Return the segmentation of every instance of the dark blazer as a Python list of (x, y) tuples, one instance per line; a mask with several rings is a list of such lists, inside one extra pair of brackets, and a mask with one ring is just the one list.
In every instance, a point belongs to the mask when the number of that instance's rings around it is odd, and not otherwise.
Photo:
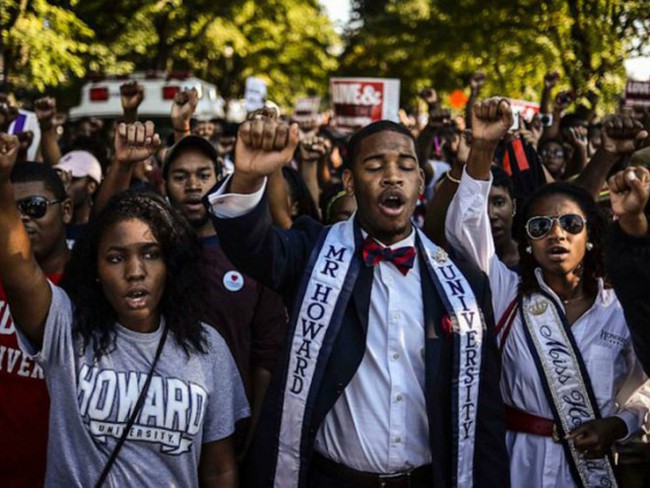
[[(229, 219), (212, 217), (225, 252), (238, 268), (283, 295), (289, 308), (300, 305), (295, 296), (313, 248), (324, 226), (309, 218), (298, 218), (291, 230), (273, 228), (265, 197), (253, 211), (239, 218)], [(474, 486), (488, 488), (509, 486), (509, 468), (506, 448), (502, 401), (499, 388), (500, 362), (496, 346), (490, 290), (486, 276), (474, 269), (458, 265), (471, 286), (484, 314), (488, 329), (484, 337), (474, 463)], [(428, 274), (423, 271), (421, 280), (427, 336), (425, 349), (426, 393), (434, 480), (436, 487), (451, 486), (453, 468), (451, 392), (453, 343), (440, 328), (444, 307)], [(303, 466), (309, 463), (313, 450), (314, 439), (323, 420), (355, 373), (364, 355), (373, 268), (362, 265), (347, 308), (310, 415), (310, 426), (302, 441), (304, 455)], [(283, 369), (274, 373), (251, 450), (245, 475), (251, 477), (244, 483), (252, 487), (270, 486), (274, 476), (281, 411), (282, 392), (288, 355), (288, 346), (285, 350)], [(421, 260), (420, 270), (426, 269)], [(301, 480), (304, 487), (304, 475)]]

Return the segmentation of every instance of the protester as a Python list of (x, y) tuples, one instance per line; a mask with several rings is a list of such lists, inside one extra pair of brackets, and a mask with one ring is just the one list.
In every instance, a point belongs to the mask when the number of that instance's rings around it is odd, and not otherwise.
[(609, 184), (613, 214), (618, 217), (607, 251), (607, 269), (618, 298), (622, 304), (638, 358), (642, 363), (647, 374), (650, 373), (650, 305), (650, 236), (648, 228), (648, 218), (645, 212), (650, 194), (650, 172), (644, 167), (631, 167), (618, 172), (609, 179)]
[(68, 173), (70, 179), (66, 189), (72, 200), (74, 206), (73, 219), (69, 228), (69, 238), (73, 239), (77, 237), (88, 222), (92, 212), (93, 202), (93, 198), (102, 180), (102, 171), (100, 163), (90, 152), (84, 151), (71, 151), (63, 156), (54, 168), (56, 170), (64, 173)]
[(650, 400), (647, 390), (634, 391), (647, 380), (634, 353), (622, 309), (613, 291), (604, 286), (603, 254), (605, 222), (592, 198), (582, 189), (567, 183), (557, 183), (543, 187), (533, 194), (522, 210), (524, 227), (519, 242), (521, 275), (509, 269), (496, 257), (486, 210), (486, 202), (491, 180), (489, 169), (496, 145), (512, 123), (512, 110), (504, 99), (493, 98), (476, 105), (473, 111), (473, 142), (469, 160), (447, 216), (447, 238), (450, 244), (466, 258), (478, 265), (489, 276), (496, 317), (500, 317), (498, 329), (502, 363), (501, 389), (506, 405), (507, 446), (510, 455), (511, 479), (514, 486), (595, 486), (615, 483), (611, 448), (614, 442), (626, 438), (640, 429), (649, 410)]
[[(231, 439), (235, 422), (249, 413), (241, 381), (225, 342), (214, 330), (200, 323), (201, 284), (198, 279), (199, 249), (190, 228), (158, 195), (132, 192), (119, 195), (89, 224), (85, 234), (77, 241), (60, 288), (48, 281), (35, 260), (29, 238), (20, 220), (9, 175), (15, 161), (18, 144), (16, 139), (2, 134), (0, 146), (0, 274), (19, 337), (20, 350), (34, 358), (43, 368), (51, 399), (51, 421), (49, 430), (46, 486), (118, 486), (174, 484), (181, 486), (236, 486), (237, 479)], [(137, 154), (153, 143), (151, 138), (140, 139), (132, 132), (125, 142)]]
[[(49, 399), (42, 369), (34, 360), (23, 354), (18, 345), (15, 329), (4, 290), (0, 287), (0, 386), (0, 478), (3, 487), (40, 487), (44, 484), (49, 407)], [(64, 226), (71, 221), (72, 205), (55, 171), (48, 166), (32, 162), (23, 162), (14, 167), (11, 174), (11, 181), (20, 217), (30, 240), (36, 261), (48, 279), (55, 284), (59, 282), (69, 255)]]
[[(250, 455), (249, 486), (379, 486), (387, 474), (393, 482), (416, 486), (509, 486), (500, 397), (497, 386), (499, 369), (494, 340), (492, 314), (484, 278), (468, 268), (461, 271), (443, 252), (412, 226), (410, 219), (424, 184), (411, 132), (387, 120), (369, 125), (354, 135), (348, 143), (348, 166), (344, 172), (344, 188), (358, 200), (357, 216), (327, 229), (312, 219), (300, 217), (289, 231), (272, 227), (265, 194), (265, 177), (288, 163), (298, 143), (297, 126), (288, 127), (265, 117), (243, 123), (236, 146), (235, 173), (207, 198), (226, 254), (242, 269), (282, 293), (287, 303), (293, 303), (291, 337), (282, 371), (274, 376)], [(448, 281), (453, 280), (459, 287), (453, 294)]]

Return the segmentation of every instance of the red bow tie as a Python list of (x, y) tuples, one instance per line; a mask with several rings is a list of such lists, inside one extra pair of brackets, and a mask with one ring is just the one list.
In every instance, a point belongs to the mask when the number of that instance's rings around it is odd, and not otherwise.
[(377, 243), (368, 235), (363, 243), (363, 258), (366, 265), (373, 266), (382, 261), (392, 262), (404, 276), (413, 267), (416, 254), (414, 246), (408, 246), (392, 249), (382, 246)]

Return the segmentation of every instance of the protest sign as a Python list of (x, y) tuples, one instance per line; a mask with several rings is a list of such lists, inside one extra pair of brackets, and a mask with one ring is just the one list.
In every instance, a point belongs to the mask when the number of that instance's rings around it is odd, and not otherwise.
[(645, 107), (650, 106), (650, 80), (646, 81), (637, 81), (628, 79), (626, 83), (625, 94), (625, 105), (632, 107)]
[(379, 120), (391, 120), (398, 123), (400, 81), (396, 79), (365, 78), (331, 78), (330, 83), (330, 88), (332, 104), (338, 128), (345, 130), (354, 130)]
[(245, 89), (246, 111), (249, 113), (263, 108), (266, 101), (267, 91), (266, 83), (262, 79), (254, 77), (248, 77), (246, 80)]
[(535, 114), (538, 114), (540, 111), (540, 104), (528, 101), (515, 99), (508, 99), (514, 113), (519, 114), (520, 117), (528, 122), (530, 122)]
[(318, 115), (321, 101), (320, 97), (306, 97), (304, 98), (298, 98), (295, 103), (294, 110), (292, 118), (297, 122), (302, 122), (313, 121)]

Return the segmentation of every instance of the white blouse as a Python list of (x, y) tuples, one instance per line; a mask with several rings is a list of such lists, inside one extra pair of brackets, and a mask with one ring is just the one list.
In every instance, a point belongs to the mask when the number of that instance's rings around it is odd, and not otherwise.
[[(644, 426), (650, 406), (650, 385), (635, 355), (621, 305), (612, 289), (605, 289), (600, 279), (598, 295), (592, 307), (570, 327), (589, 373), (597, 402), (603, 417), (615, 415), (625, 421), (630, 435)], [(496, 322), (500, 319), (517, 294), (520, 276), (505, 266), (496, 255), (487, 212), (487, 202), (491, 181), (475, 181), (464, 170), (458, 190), (449, 208), (446, 221), (446, 238), (455, 251), (485, 272), (489, 277)], [(507, 446), (510, 456), (512, 487), (575, 487), (562, 446), (550, 438), (523, 433), (507, 431)], [(505, 403), (540, 417), (552, 419), (553, 415), (538, 372), (527, 344), (521, 317), (517, 313), (502, 353), (501, 392)], [(534, 271), (541, 288), (548, 293), (563, 307), (562, 301), (544, 282), (540, 268)]]

